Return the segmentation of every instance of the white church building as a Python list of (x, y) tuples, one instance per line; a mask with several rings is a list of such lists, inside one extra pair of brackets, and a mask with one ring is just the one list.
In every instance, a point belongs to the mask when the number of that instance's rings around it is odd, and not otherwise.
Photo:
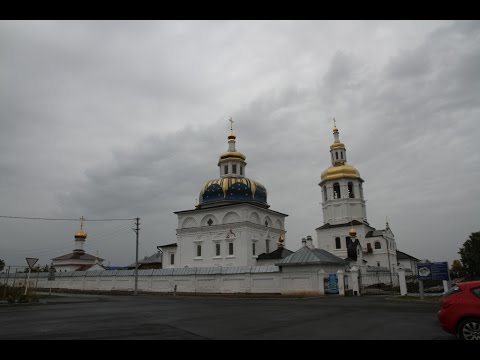
[(177, 243), (161, 246), (163, 254), (163, 268), (208, 267), (219, 266), (224, 267), (257, 265), (257, 255), (273, 252), (279, 246), (284, 247), (285, 219), (287, 215), (270, 209), (267, 200), (267, 190), (262, 184), (246, 176), (246, 159), (245, 155), (236, 150), (236, 137), (231, 126), (228, 138), (228, 150), (221, 154), (218, 161), (219, 173), (219, 178), (206, 181), (200, 190), (199, 201), (194, 209), (185, 210), (174, 212), (178, 216), (177, 237)]
[(341, 258), (366, 267), (375, 267), (396, 272), (397, 266), (397, 253), (394, 235), (387, 221), (385, 229), (377, 230), (367, 222), (366, 203), (362, 185), (364, 181), (356, 168), (347, 163), (346, 146), (340, 141), (338, 128), (333, 127), (334, 142), (330, 147), (331, 166), (322, 172), (319, 186), (321, 187), (322, 195), (323, 225), (316, 228), (318, 247), (327, 251)]
[(83, 224), (84, 218), (82, 217), (79, 231), (75, 233), (74, 237), (75, 239), (75, 247), (72, 252), (52, 259), (52, 265), (57, 272), (84, 271), (88, 271), (105, 270), (102, 264), (105, 259), (86, 253), (84, 249), (84, 245), (87, 237), (87, 233), (83, 231)]

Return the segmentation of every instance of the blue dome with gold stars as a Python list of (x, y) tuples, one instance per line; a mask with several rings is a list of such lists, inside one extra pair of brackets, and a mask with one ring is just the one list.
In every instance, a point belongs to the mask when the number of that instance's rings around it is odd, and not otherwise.
[(267, 192), (265, 187), (256, 181), (243, 177), (223, 177), (221, 178), (207, 181), (200, 191), (199, 202), (199, 208), (203, 205), (236, 202), (246, 202), (253, 203), (265, 207), (270, 207), (267, 203)]

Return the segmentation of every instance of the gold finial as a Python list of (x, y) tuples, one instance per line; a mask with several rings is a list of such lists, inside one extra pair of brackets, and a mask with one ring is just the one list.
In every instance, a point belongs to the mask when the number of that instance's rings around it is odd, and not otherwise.
[(83, 216), (80, 218), (81, 222), (80, 227), (80, 231), (83, 231), (83, 223), (85, 219)]
[[(231, 124), (230, 125), (230, 132), (228, 137), (229, 141), (231, 140), (235, 140), (236, 137), (233, 131), (233, 122), (234, 122), (231, 116), (229, 119), (229, 120)], [(231, 151), (233, 150), (228, 150)]]
[(337, 119), (333, 118), (334, 125), (333, 132), (334, 134), (339, 132), (338, 131), (338, 130), (336, 126), (336, 120)]

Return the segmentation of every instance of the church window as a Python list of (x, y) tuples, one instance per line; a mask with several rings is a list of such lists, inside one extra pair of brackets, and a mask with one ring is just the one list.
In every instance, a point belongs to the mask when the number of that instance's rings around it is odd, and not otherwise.
[(266, 252), (268, 255), (269, 251), (269, 246), (270, 240), (268, 239), (266, 239)]
[(331, 155), (332, 161), (334, 161), (334, 157), (332, 152)]
[(265, 220), (265, 226), (269, 227), (268, 226), (268, 222), (269, 221)]
[(256, 255), (255, 243), (253, 243), (252, 246), (252, 255)]
[(240, 175), (243, 175), (243, 168), (244, 167), (240, 166)]
[(323, 189), (324, 195), (324, 201), (328, 200), (327, 194), (327, 190), (325, 185)]
[(238, 165), (234, 164), (232, 166), (232, 173), (235, 174), (237, 173), (237, 166)]
[(202, 248), (201, 245), (197, 245), (197, 257), (201, 257), (201, 252)]
[(234, 245), (231, 241), (229, 244), (229, 255), (233, 255), (234, 251), (234, 249), (233, 245)]
[(220, 252), (221, 248), (220, 249), (220, 244), (217, 243), (216, 246), (216, 256), (220, 256)]
[(341, 198), (340, 186), (339, 183), (334, 183), (333, 187), (334, 195), (334, 199), (338, 199)]
[(381, 265), (379, 261), (377, 261), (377, 267), (381, 267), (379, 266)]
[(381, 249), (381, 245), (380, 242), (376, 241), (374, 245), (375, 249)]
[(343, 160), (343, 152), (340, 152), (341, 159)]
[(355, 197), (354, 194), (354, 187), (352, 182), (349, 182), (348, 184), (348, 188), (349, 198), (353, 198)]
[(170, 264), (173, 265), (174, 265), (174, 254), (170, 254)]
[(210, 227), (213, 223), (213, 220), (210, 218), (207, 222), (207, 223)]
[(341, 244), (340, 237), (336, 237), (335, 239), (336, 249), (340, 249), (341, 248)]
[(350, 237), (346, 237), (346, 244), (347, 250), (350, 245), (351, 245), (352, 241)]
[(338, 158), (338, 153), (336, 150), (335, 154), (337, 161), (339, 157)]
[(225, 165), (224, 168), (224, 174), (228, 174), (228, 165)]

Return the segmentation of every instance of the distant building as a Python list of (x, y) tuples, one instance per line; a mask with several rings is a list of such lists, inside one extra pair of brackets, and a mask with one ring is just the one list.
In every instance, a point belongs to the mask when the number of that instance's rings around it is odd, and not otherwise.
[(52, 259), (52, 265), (57, 272), (74, 271), (83, 271), (106, 270), (102, 265), (104, 259), (85, 253), (84, 249), (84, 245), (87, 235), (83, 230), (83, 223), (84, 219), (82, 216), (80, 230), (74, 234), (75, 242), (75, 249), (71, 253), (57, 257)]
[[(145, 256), (144, 259), (138, 261), (138, 269), (161, 269), (162, 267), (162, 254), (160, 250), (154, 254), (150, 256)], [(136, 265), (135, 261), (134, 263), (131, 264), (127, 266), (127, 269), (135, 269)]]
[(403, 267), (407, 272), (410, 271), (414, 274), (418, 273), (417, 272), (417, 263), (421, 261), (420, 260), (414, 257), (403, 252), (397, 250), (397, 255), (398, 265)]

